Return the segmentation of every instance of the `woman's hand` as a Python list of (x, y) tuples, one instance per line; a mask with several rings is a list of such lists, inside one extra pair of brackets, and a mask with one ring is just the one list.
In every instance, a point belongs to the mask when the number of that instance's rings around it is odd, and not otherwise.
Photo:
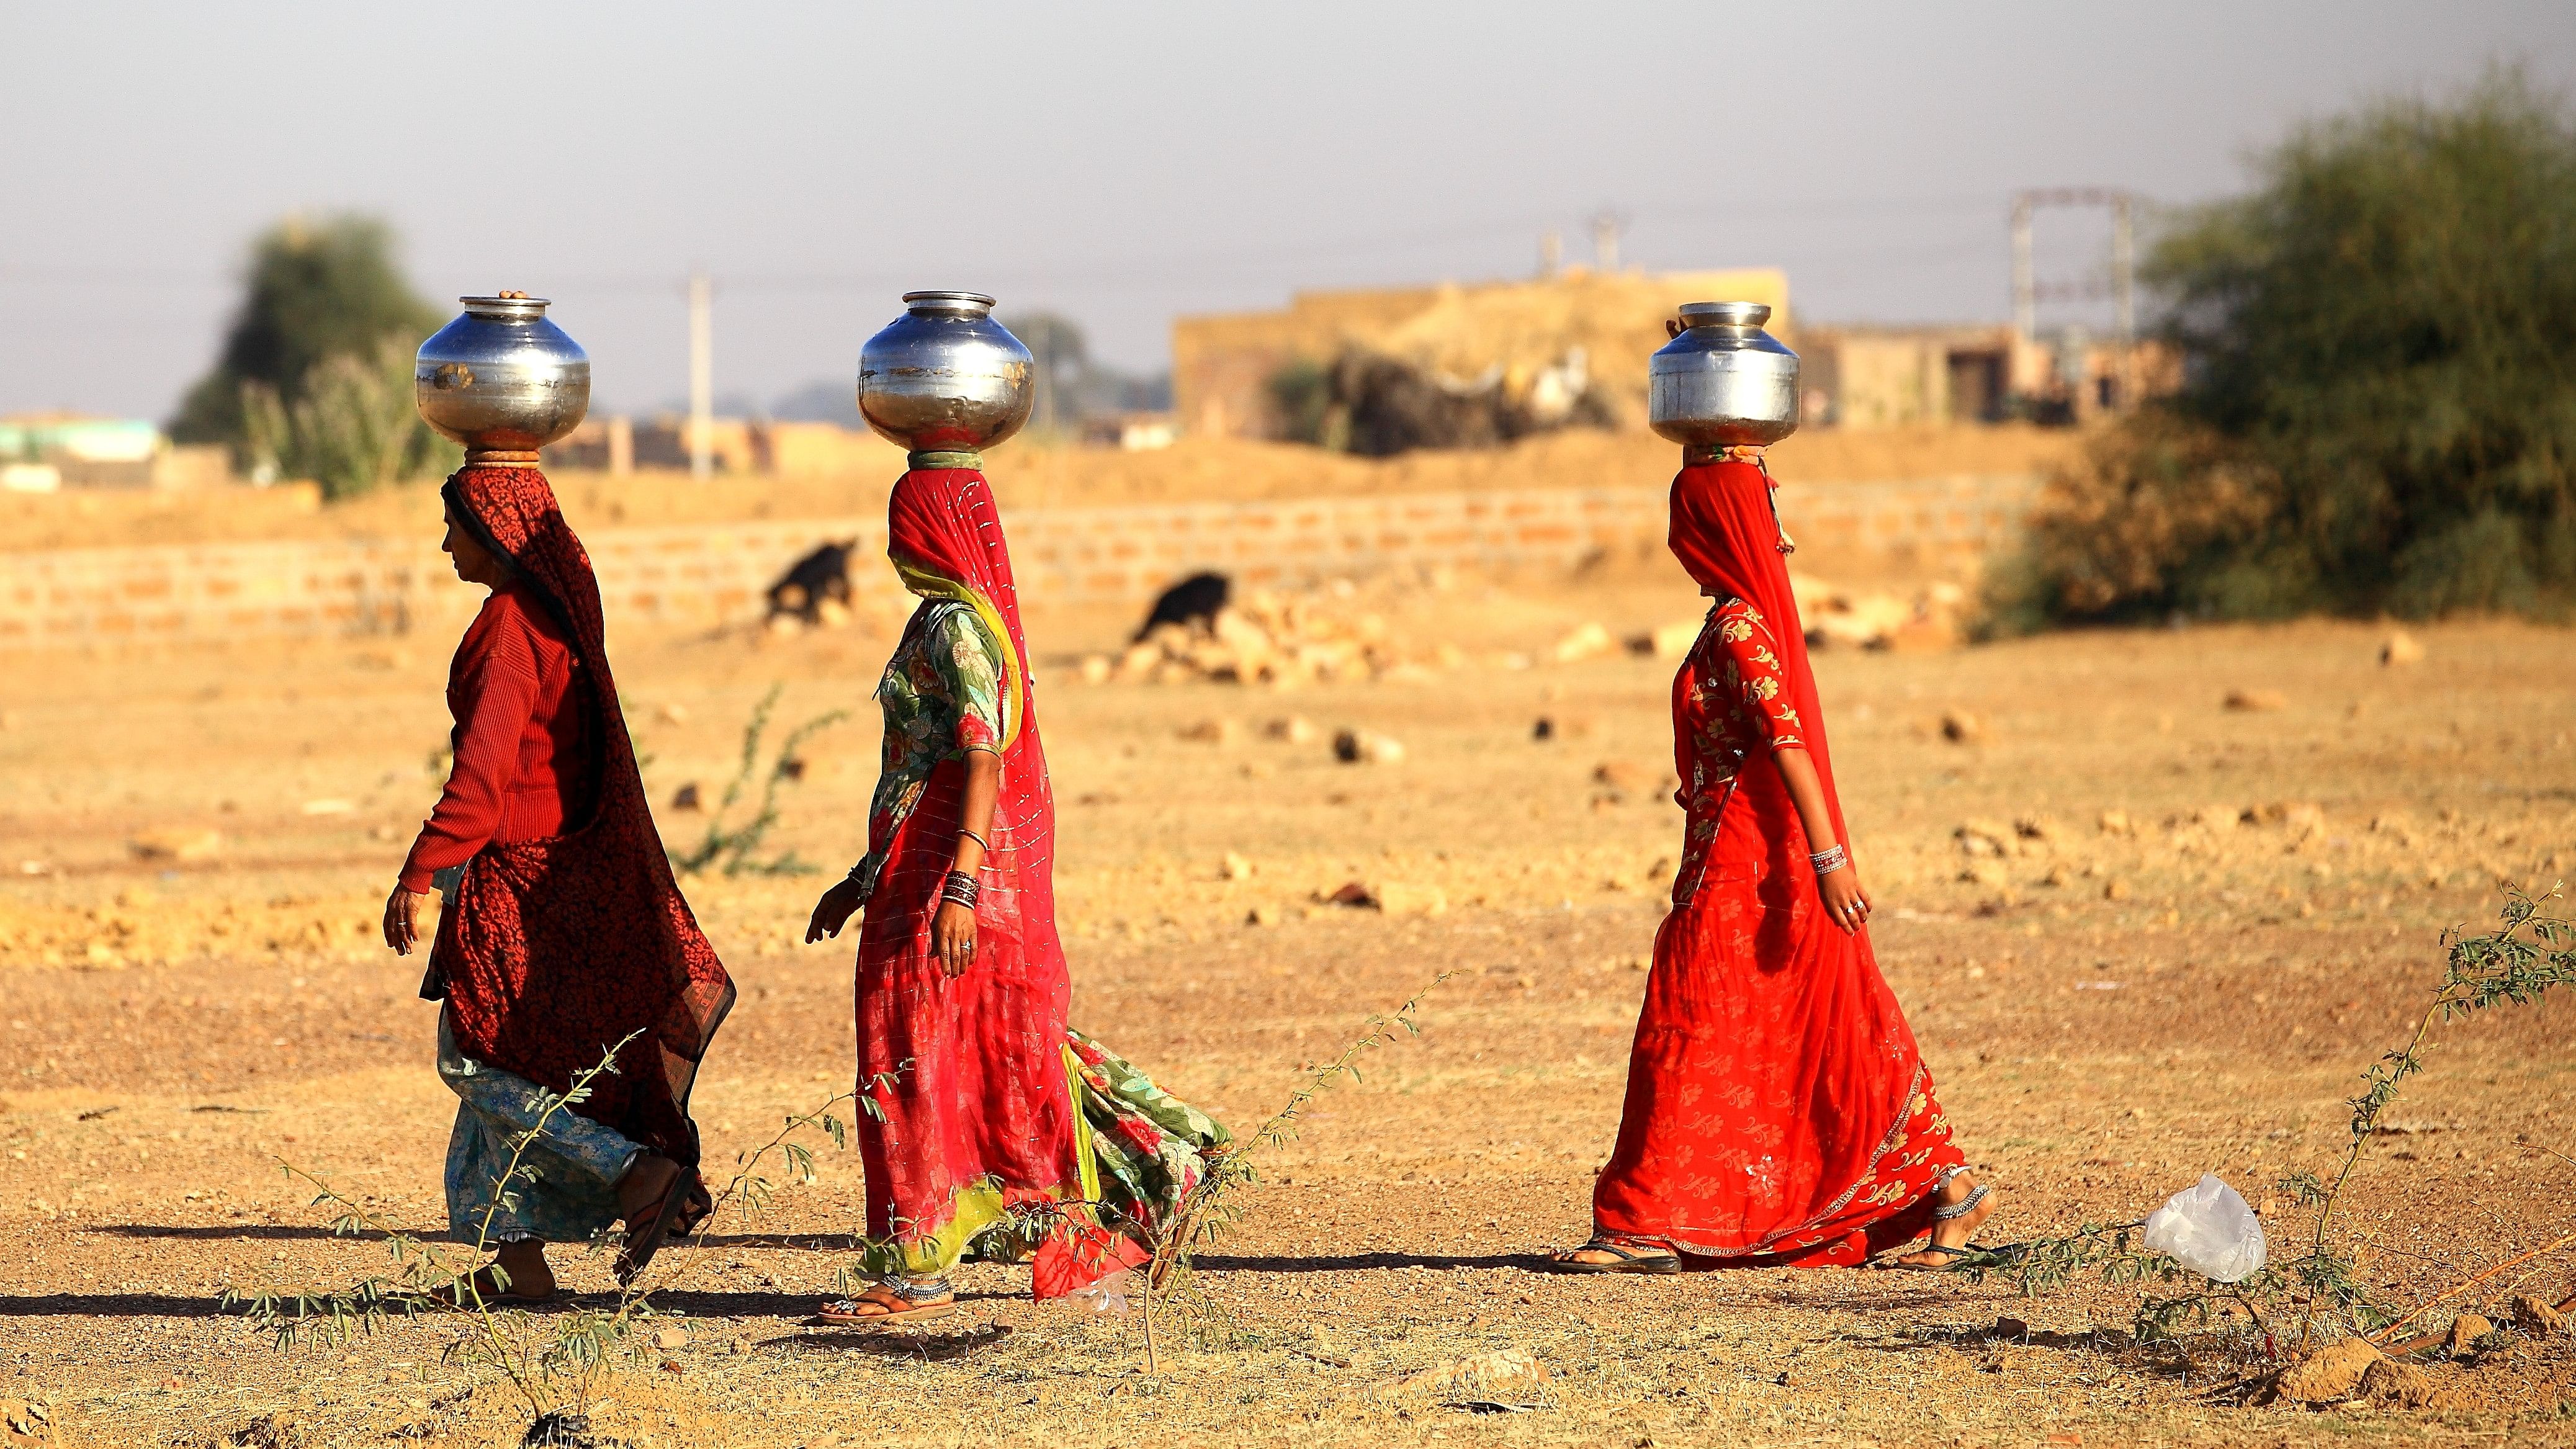
[(950, 978), (962, 976), (973, 962), (976, 950), (976, 919), (974, 911), (953, 901), (943, 901), (934, 919), (932, 931), (932, 952)]
[(1848, 933), (1856, 932), (1869, 918), (1872, 908), (1871, 902), (1857, 876), (1856, 865), (1848, 863), (1817, 878), (1818, 895), (1828, 918)]
[(837, 937), (846, 923), (862, 907), (857, 880), (846, 876), (824, 892), (814, 908), (804, 940), (812, 945), (827, 936)]
[(412, 891), (398, 883), (387, 898), (383, 919), (383, 936), (386, 944), (400, 955), (409, 956), (417, 942), (417, 916), (422, 894)]

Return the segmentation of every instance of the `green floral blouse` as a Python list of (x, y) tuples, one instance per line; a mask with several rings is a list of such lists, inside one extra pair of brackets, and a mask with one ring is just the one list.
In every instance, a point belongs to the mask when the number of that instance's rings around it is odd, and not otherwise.
[(934, 767), (976, 749), (999, 754), (1002, 739), (1000, 646), (971, 607), (954, 601), (932, 600), (918, 608), (890, 659), (876, 695), (885, 718), (881, 773), (869, 815), (869, 853), (855, 871), (863, 903), (871, 896), (898, 829), (920, 801)]

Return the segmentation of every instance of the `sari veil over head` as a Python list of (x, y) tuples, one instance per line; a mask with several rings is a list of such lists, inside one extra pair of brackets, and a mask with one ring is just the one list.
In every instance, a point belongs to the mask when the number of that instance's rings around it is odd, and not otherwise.
[(736, 992), (677, 886), (650, 810), (606, 653), (600, 590), (588, 558), (541, 470), (469, 465), (446, 480), (441, 493), (454, 519), (504, 562), (565, 630), (576, 658), (576, 688), (592, 713), (590, 738), (599, 742), (594, 805), (552, 839), (488, 844), (469, 861), (443, 909), (423, 996), (443, 1000), (463, 1054), (562, 1093), (616, 1047), (616, 1069), (591, 1078), (588, 1097), (570, 1109), (688, 1166), (699, 1161), (698, 1139), (686, 1108), (694, 1076)]
[(1669, 547), (1705, 595), (1744, 599), (1770, 623), (1784, 687), (1791, 693), (1837, 832), (1848, 838), (1832, 770), (1823, 716), (1794, 594), (1781, 545), (1784, 539), (1772, 495), (1777, 484), (1756, 464), (1728, 461), (1682, 468), (1673, 481), (1669, 502)]

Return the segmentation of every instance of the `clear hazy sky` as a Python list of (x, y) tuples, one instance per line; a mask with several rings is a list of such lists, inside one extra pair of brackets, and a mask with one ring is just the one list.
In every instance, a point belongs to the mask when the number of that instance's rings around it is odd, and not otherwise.
[[(914, 286), (967, 286), (1074, 316), (1110, 362), (1160, 367), (1174, 314), (1276, 306), (1295, 288), (1523, 275), (1542, 231), (1562, 229), (1570, 261), (1590, 257), (1586, 218), (1607, 206), (1630, 217), (1623, 260), (1655, 269), (1779, 264), (1807, 320), (1976, 319), (2006, 316), (2005, 198), (2024, 185), (2113, 185), (2179, 204), (2240, 188), (2247, 154), (2296, 123), (2376, 93), (2448, 91), (2502, 60), (2559, 89), (2576, 82), (2576, 4), (2568, 0), (2199, 4), (1645, 3), (953, 4), (237, 4), (0, 3), (0, 412), (59, 406), (160, 418), (217, 347), (247, 240), (284, 213), (362, 210), (395, 223), (415, 282), (433, 297), (515, 286), (557, 299), (557, 317), (593, 354), (601, 406), (645, 409), (685, 391), (684, 275), (701, 263), (715, 276), (718, 392), (767, 401), (812, 380), (848, 381), (859, 344)], [(2099, 234), (2070, 219), (2041, 234), (2047, 271), (2068, 278), (2098, 266)]]

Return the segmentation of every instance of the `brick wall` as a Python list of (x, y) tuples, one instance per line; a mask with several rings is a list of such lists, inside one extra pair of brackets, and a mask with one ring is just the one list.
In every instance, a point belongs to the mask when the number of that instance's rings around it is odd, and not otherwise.
[[(1211, 567), (1254, 585), (1291, 585), (1403, 567), (1568, 568), (1598, 554), (1651, 548), (1666, 528), (1661, 488), (1355, 496), (1286, 501), (1018, 511), (1007, 519), (1023, 592), (1081, 602), (1140, 602), (1184, 572)], [(481, 593), (457, 581), (432, 537), (398, 540), (312, 540), (0, 553), (0, 648), (149, 640), (185, 641), (257, 634), (398, 634), (416, 627), (455, 628), (473, 612)], [(883, 552), (883, 522), (871, 518), (595, 531), (586, 536), (612, 623), (712, 624), (758, 617), (765, 585), (819, 541), (854, 539), (867, 557)], [(1973, 476), (1896, 482), (1827, 484), (1782, 491), (1784, 522), (1803, 547), (1942, 555), (1986, 552), (2011, 536), (2037, 488), (2028, 476)], [(867, 569), (853, 582), (892, 592), (891, 574)]]

